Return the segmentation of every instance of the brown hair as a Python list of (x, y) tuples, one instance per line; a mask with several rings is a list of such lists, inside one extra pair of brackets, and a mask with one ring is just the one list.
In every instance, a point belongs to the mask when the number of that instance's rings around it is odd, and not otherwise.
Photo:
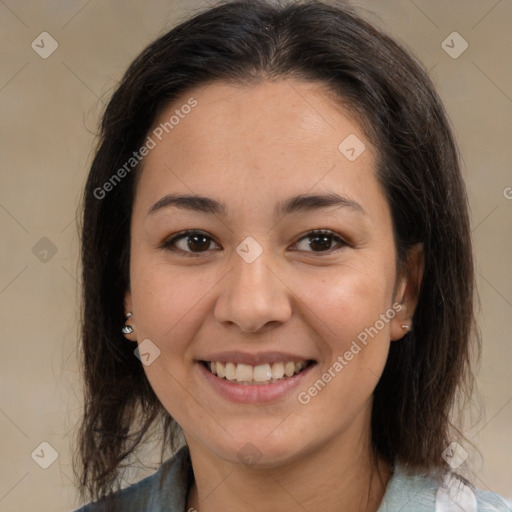
[(457, 149), (444, 108), (426, 71), (409, 52), (342, 2), (332, 5), (313, 0), (281, 3), (252, 0), (225, 2), (194, 15), (152, 43), (133, 61), (108, 104), (102, 120), (99, 144), (89, 173), (83, 199), (82, 251), (83, 279), (82, 340), (85, 402), (75, 463), (82, 497), (100, 498), (119, 487), (119, 470), (159, 418), (162, 422), (162, 450), (173, 441), (179, 427), (161, 405), (148, 382), (141, 364), (120, 331), (124, 321), (123, 300), (129, 284), (129, 227), (139, 165), (101, 196), (98, 192), (144, 142), (158, 112), (190, 88), (216, 81), (244, 84), (287, 77), (323, 82), (339, 103), (352, 109), (379, 154), (377, 173), (391, 207), (399, 263), (403, 262), (408, 248), (422, 241), (425, 253), (425, 268), (418, 304), (413, 319), (414, 331), (391, 347), (385, 370), (374, 392), (372, 436), (374, 452), (391, 462), (397, 461), (414, 471), (443, 469), (446, 465), (440, 454), (452, 441), (450, 415), (458, 398), (469, 398), (472, 388), (471, 347), (479, 354), (479, 341), (474, 324), (473, 296), (474, 275), (466, 193), (461, 175)]

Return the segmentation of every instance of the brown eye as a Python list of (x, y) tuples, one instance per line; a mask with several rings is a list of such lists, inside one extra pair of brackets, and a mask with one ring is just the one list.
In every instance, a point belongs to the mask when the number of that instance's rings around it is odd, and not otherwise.
[(300, 241), (309, 239), (310, 240), (305, 246), (305, 251), (310, 252), (321, 253), (332, 252), (337, 249), (331, 247), (333, 241), (339, 245), (338, 249), (342, 247), (348, 245), (345, 241), (335, 234), (328, 230), (314, 230), (301, 239)]
[(187, 231), (166, 242), (165, 241), (162, 247), (174, 251), (181, 251), (189, 254), (199, 254), (205, 252), (207, 252), (210, 246), (213, 241), (212, 238), (200, 232), (194, 231)]

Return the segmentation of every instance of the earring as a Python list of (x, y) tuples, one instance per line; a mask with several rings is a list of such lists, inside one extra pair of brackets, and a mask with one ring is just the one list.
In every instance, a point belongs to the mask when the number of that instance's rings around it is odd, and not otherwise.
[(403, 330), (409, 331), (407, 330), (412, 331), (412, 327), (408, 325), (405, 324), (401, 325), (401, 327)]
[[(134, 328), (126, 323), (125, 324), (122, 328), (122, 333), (125, 334), (130, 334), (134, 332)], [(131, 311), (126, 314), (126, 320), (128, 320), (132, 315)]]

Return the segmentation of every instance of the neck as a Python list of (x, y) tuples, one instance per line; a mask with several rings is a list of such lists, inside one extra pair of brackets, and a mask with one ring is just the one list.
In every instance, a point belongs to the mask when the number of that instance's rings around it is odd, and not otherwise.
[[(249, 467), (221, 459), (193, 440), (188, 442), (195, 476), (195, 480), (190, 490), (186, 510), (195, 510), (199, 512), (274, 511), (321, 510), (325, 512), (348, 510), (360, 512), (377, 512), (391, 474), (391, 468), (383, 460), (374, 460), (371, 453), (369, 435), (361, 436), (360, 424), (341, 433), (322, 445), (313, 447), (291, 461), (265, 468)], [(366, 419), (369, 427), (369, 413)]]

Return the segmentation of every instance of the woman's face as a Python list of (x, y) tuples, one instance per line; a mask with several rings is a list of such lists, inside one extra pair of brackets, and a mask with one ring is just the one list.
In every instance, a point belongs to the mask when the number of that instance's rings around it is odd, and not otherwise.
[[(406, 331), (400, 326), (411, 317), (398, 304), (407, 293), (407, 281), (398, 278), (390, 209), (375, 174), (376, 154), (358, 124), (333, 105), (318, 83), (285, 80), (240, 87), (217, 83), (197, 88), (164, 111), (149, 134), (156, 144), (147, 154), (134, 201), (131, 229), (130, 291), (126, 293), (126, 309), (133, 312), (132, 322), (148, 380), (162, 404), (181, 426), (190, 445), (194, 443), (225, 460), (274, 464), (292, 460), (338, 439), (358, 438), (369, 434), (372, 393), (383, 371), (391, 339), (398, 340)], [(308, 363), (295, 377), (283, 376), (302, 367), (290, 363)], [(176, 116), (166, 130), (159, 126)], [(175, 200), (182, 195), (204, 198)], [(216, 375), (206, 368), (213, 361)]]

